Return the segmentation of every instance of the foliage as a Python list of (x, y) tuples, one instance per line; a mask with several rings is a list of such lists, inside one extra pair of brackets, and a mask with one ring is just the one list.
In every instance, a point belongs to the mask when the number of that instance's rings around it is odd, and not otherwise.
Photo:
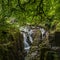
[(60, 8), (59, 2), (60, 2), (59, 0), (1, 0), (0, 5), (0, 9), (1, 7), (0, 12), (0, 16), (1, 18), (0, 19), (3, 19), (3, 16), (6, 21), (6, 17), (8, 19), (10, 17), (14, 17), (12, 18), (16, 17), (15, 18), (21, 26), (21, 24), (31, 23), (29, 24), (35, 24), (33, 23), (38, 24), (39, 24), (43, 22), (44, 23), (49, 22), (49, 24), (52, 20), (57, 19), (59, 20), (59, 13), (60, 15), (59, 11), (60, 12), (59, 8)]
[[(1, 44), (7, 43), (9, 46), (10, 43), (8, 39), (10, 36), (11, 33), (14, 38), (15, 36), (14, 32), (15, 34), (16, 32), (15, 27), (19, 33), (18, 28), (22, 25), (27, 25), (25, 24), (29, 23), (33, 25), (43, 25), (44, 27), (45, 24), (50, 25), (46, 28), (50, 27), (48, 28), (51, 29), (55, 26), (54, 30), (55, 29), (58, 31), (60, 31), (60, 0), (0, 0), (0, 44)], [(5, 51), (9, 50), (7, 48), (7, 47), (4, 46), (2, 45), (0, 47), (0, 54), (2, 50), (3, 54), (0, 55), (2, 55), (7, 53)], [(4, 57), (0, 56), (1, 58), (1, 60), (3, 60), (3, 58)], [(5, 48), (7, 49), (5, 50), (4, 51)]]

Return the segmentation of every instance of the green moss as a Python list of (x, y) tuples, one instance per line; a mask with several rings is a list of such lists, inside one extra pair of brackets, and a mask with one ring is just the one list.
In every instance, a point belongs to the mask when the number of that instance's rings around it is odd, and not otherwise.
[(60, 21), (56, 26), (56, 31), (59, 31), (60, 33)]
[[(11, 29), (7, 32), (8, 36), (6, 36), (6, 39), (3, 38), (4, 39), (4, 41), (2, 41), (2, 43), (0, 43), (0, 60), (22, 60), (24, 57), (23, 53), (24, 53), (24, 44), (23, 44), (23, 37), (22, 34), (20, 34), (20, 32), (18, 30), (15, 29), (13, 30), (13, 29)], [(0, 41), (1, 41), (1, 38), (0, 38)], [(4, 42), (5, 41), (5, 42)]]

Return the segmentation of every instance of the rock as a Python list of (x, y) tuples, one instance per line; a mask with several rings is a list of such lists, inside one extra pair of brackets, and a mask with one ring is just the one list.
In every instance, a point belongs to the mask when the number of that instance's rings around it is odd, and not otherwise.
[[(23, 35), (19, 33), (21, 32), (14, 30), (16, 31), (13, 30), (11, 30), (7, 33), (9, 37), (7, 39), (7, 35), (6, 37), (7, 41), (4, 45), (3, 43), (1, 48), (0, 46), (0, 53), (1, 57), (0, 55), (1, 60), (24, 60), (24, 48), (23, 39)], [(6, 41), (6, 40), (5, 39), (5, 41)]]
[(31, 46), (30, 50), (26, 58), (30, 58), (27, 60), (37, 60), (37, 58), (40, 59), (38, 58), (39, 54), (38, 52), (39, 48), (40, 38), (41, 34), (40, 30), (36, 30), (34, 34), (34, 38), (33, 43)]
[(60, 32), (55, 32), (55, 37), (54, 41), (55, 39), (55, 44), (56, 46), (60, 46)]

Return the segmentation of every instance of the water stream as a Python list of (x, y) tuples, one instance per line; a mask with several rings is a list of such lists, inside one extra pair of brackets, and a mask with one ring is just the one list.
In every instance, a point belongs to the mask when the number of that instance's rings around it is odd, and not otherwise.
[[(29, 52), (30, 46), (28, 42), (28, 40), (32, 43), (33, 42), (31, 34), (32, 34), (32, 30), (28, 30), (30, 29), (26, 27), (21, 27), (20, 30), (23, 35), (24, 41), (24, 48), (27, 53)], [(29, 38), (28, 39), (28, 37), (29, 37)]]
[[(32, 35), (34, 32), (32, 31), (34, 30), (29, 27), (25, 26), (26, 27), (21, 27), (20, 30), (23, 35), (24, 41), (24, 48), (27, 53), (29, 52), (30, 46), (29, 42), (28, 42), (29, 40), (32, 45), (33, 41)], [(40, 30), (42, 34), (42, 39), (44, 36), (45, 31), (44, 28), (41, 28), (39, 27)]]

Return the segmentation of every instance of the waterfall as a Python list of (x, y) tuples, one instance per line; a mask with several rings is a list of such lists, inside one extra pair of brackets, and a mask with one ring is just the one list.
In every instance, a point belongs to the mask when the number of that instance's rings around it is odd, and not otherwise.
[[(27, 26), (29, 27), (25, 26), (26, 27), (23, 26), (19, 28), (21, 29), (20, 30), (23, 35), (24, 41), (23, 40), (24, 44), (24, 48), (26, 52), (29, 52), (30, 46), (33, 42), (32, 34), (33, 35), (35, 33), (33, 28), (32, 30), (31, 27)], [(36, 29), (40, 29), (40, 30), (42, 34), (42, 40), (44, 38), (45, 30), (44, 28), (39, 28), (39, 27)]]
[(31, 34), (32, 34), (28, 27), (21, 27), (20, 30), (23, 35), (24, 41), (23, 40), (24, 44), (24, 49), (28, 52), (30, 48), (30, 46), (28, 42), (27, 43), (28, 39), (27, 37), (29, 37), (30, 42), (32, 43), (33, 42), (32, 39)]
[(24, 49), (28, 52), (30, 48), (30, 47), (27, 41), (27, 36), (25, 32), (23, 34), (24, 39), (23, 43), (24, 41)]
[(45, 30), (44, 28), (40, 28), (40, 30), (42, 34), (42, 40), (44, 38)]
[(29, 39), (31, 43), (33, 43), (32, 34), (33, 34), (33, 30), (32, 29), (28, 31)]

